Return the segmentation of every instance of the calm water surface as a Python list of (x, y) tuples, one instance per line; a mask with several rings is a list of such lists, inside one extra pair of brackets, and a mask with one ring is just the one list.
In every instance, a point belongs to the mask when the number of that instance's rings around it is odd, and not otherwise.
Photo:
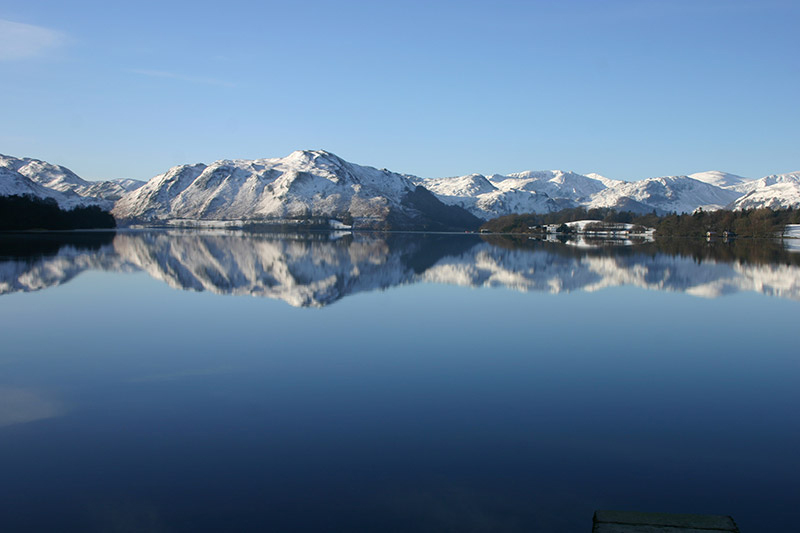
[(743, 532), (792, 531), (800, 521), (800, 455), (798, 321), (800, 314), (800, 256), (771, 243), (744, 242), (594, 247), (453, 235), (257, 235), (187, 232), (133, 232), (113, 234), (0, 237), (0, 527), (4, 531), (528, 531), (589, 532), (594, 509), (613, 509), (733, 515)]

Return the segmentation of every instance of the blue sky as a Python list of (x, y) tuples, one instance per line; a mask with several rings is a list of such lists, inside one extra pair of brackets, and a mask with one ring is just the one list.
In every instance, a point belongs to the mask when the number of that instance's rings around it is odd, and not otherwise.
[(555, 168), (628, 179), (719, 169), (750, 177), (800, 170), (800, 1), (709, 1), (347, 2), (158, 2), (0, 1), (0, 153), (43, 159), (68, 166), (86, 179), (121, 177), (149, 178), (174, 165), (228, 158), (281, 157), (296, 149), (325, 148), (350, 161), (428, 177)]

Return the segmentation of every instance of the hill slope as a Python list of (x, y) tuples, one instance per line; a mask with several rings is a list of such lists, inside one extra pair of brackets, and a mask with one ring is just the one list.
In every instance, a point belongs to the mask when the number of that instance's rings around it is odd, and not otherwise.
[(284, 158), (249, 160), (222, 160), (209, 165), (199, 164), (178, 166), (152, 179), (142, 187), (124, 196), (115, 206), (113, 213), (119, 220), (150, 223), (175, 219), (198, 221), (279, 221), (327, 218), (352, 221), (354, 227), (390, 229), (472, 229), (480, 225), (480, 220), (458, 207), (445, 205), (418, 185), (411, 177), (384, 170), (351, 164), (328, 152), (320, 151), (297, 151)]

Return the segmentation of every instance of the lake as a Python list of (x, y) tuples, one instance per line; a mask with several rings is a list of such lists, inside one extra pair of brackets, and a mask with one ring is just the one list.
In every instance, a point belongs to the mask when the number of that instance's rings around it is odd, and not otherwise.
[(596, 509), (732, 515), (743, 532), (794, 530), (800, 522), (800, 456), (798, 320), (800, 313), (800, 254), (768, 241), (642, 243), (548, 242), (499, 236), (359, 233), (254, 234), (218, 231), (125, 231), (0, 236), (0, 470), (3, 474), (0, 522), (4, 531), (589, 531)]

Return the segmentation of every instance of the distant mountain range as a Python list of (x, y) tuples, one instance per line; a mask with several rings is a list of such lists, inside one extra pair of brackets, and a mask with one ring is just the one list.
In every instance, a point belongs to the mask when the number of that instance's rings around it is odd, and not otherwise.
[(107, 210), (111, 210), (115, 202), (127, 193), (140, 187), (146, 183), (140, 180), (126, 179), (92, 182), (84, 180), (65, 167), (30, 158), (17, 158), (0, 154), (0, 196), (9, 196), (16, 195), (55, 199), (63, 209), (70, 209), (81, 206), (97, 205)]
[(121, 224), (170, 225), (207, 225), (235, 223), (269, 223), (292, 224), (309, 220), (359, 228), (394, 229), (475, 229), (482, 221), (513, 213), (552, 212), (571, 207), (609, 207), (637, 212), (682, 213), (703, 210), (800, 207), (800, 171), (751, 179), (718, 171), (702, 172), (685, 176), (657, 177), (628, 182), (591, 174), (560, 171), (529, 171), (511, 174), (485, 176), (477, 174), (448, 178), (428, 179), (350, 163), (327, 151), (297, 151), (284, 158), (249, 160), (222, 160), (209, 164), (180, 165), (145, 182), (135, 180), (85, 181), (65, 167), (33, 159), (0, 156), (0, 195), (25, 195), (54, 198), (64, 209), (82, 205), (98, 205), (111, 211)]

